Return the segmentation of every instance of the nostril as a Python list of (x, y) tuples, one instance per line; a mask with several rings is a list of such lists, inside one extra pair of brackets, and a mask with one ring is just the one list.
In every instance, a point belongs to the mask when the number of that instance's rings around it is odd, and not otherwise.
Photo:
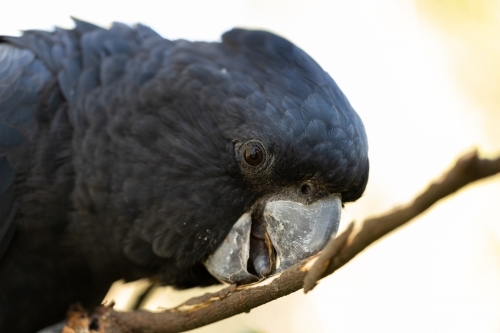
[(303, 195), (310, 195), (312, 193), (312, 189), (310, 185), (308, 184), (304, 184), (302, 185), (300, 190)]

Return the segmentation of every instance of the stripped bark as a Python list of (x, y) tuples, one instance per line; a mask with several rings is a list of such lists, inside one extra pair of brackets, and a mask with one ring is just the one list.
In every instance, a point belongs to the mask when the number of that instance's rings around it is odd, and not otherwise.
[(242, 313), (303, 288), (306, 293), (314, 287), (318, 280), (332, 273), (349, 261), (371, 244), (412, 219), (426, 210), (441, 199), (455, 192), (470, 183), (500, 173), (500, 156), (494, 159), (480, 159), (475, 151), (462, 156), (450, 171), (445, 173), (412, 201), (381, 216), (365, 220), (357, 232), (352, 224), (336, 238), (330, 241), (322, 252), (295, 265), (278, 275), (273, 276), (259, 283), (241, 286), (230, 286), (218, 292), (194, 298), (174, 308), (158, 313), (142, 311), (123, 312), (115, 311), (110, 307), (100, 306), (92, 316), (95, 332), (118, 333), (173, 333), (194, 329)]

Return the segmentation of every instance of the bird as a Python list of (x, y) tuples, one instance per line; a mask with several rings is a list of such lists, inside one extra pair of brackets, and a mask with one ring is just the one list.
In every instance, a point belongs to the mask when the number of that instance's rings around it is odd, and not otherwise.
[(368, 144), (363, 122), (331, 76), (303, 50), (278, 35), (265, 31), (233, 28), (215, 42), (196, 42), (165, 39), (146, 25), (114, 23), (107, 29), (75, 18), (74, 29), (26, 30), (19, 37), (0, 36), (0, 332), (33, 332), (61, 320), (69, 304), (78, 301), (86, 307), (98, 305), (113, 281), (156, 277), (162, 285), (184, 288), (222, 283), (241, 284), (254, 283), (280, 272), (319, 251), (337, 231), (343, 204), (359, 199), (367, 186), (369, 171)]

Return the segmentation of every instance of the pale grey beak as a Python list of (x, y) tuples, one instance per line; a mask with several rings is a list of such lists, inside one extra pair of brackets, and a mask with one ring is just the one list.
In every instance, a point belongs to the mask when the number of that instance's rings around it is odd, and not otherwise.
[(331, 238), (335, 236), (339, 226), (342, 204), (340, 194), (332, 194), (308, 205), (293, 201), (282, 200), (270, 201), (265, 205), (260, 225), (257, 229), (252, 223), (251, 212), (247, 212), (240, 217), (220, 246), (208, 258), (204, 264), (208, 271), (215, 277), (223, 282), (241, 284), (257, 281), (269, 275), (280, 272), (300, 261), (320, 251)]
[(219, 280), (223, 282), (234, 283), (248, 283), (258, 281), (258, 277), (247, 272), (247, 264), (250, 254), (251, 214), (245, 213), (240, 217), (224, 240), (212, 255), (205, 261), (205, 266), (210, 273)]

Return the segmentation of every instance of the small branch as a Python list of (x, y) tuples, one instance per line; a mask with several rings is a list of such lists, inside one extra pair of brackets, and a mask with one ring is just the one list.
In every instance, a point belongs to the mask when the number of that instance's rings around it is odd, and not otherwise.
[(385, 235), (409, 221), (426, 210), (438, 201), (470, 183), (496, 174), (500, 172), (500, 157), (492, 160), (479, 158), (476, 150), (461, 157), (452, 169), (447, 172), (434, 182), (422, 193), (411, 202), (381, 216), (365, 220), (360, 231), (343, 247), (337, 246), (337, 239), (331, 240), (320, 255), (316, 263), (309, 272), (304, 281), (304, 293), (312, 290), (319, 279), (332, 273), (348, 262), (369, 245)]
[(411, 202), (381, 216), (365, 220), (359, 232), (351, 238), (349, 242), (342, 247), (338, 246), (337, 238), (330, 241), (320, 255), (316, 263), (309, 272), (304, 281), (304, 289), (306, 293), (313, 289), (319, 279), (332, 273), (349, 261), (368, 246), (388, 233), (401, 226), (426, 210), (441, 199), (455, 192), (469, 183), (500, 173), (500, 157), (492, 160), (479, 158), (476, 150), (460, 158), (452, 169), (445, 173), (441, 178), (434, 182), (422, 193)]
[(215, 293), (208, 293), (202, 296), (194, 298), (174, 308), (161, 313), (154, 313), (143, 311), (122, 312), (114, 311), (110, 308), (102, 306), (97, 310), (102, 333), (133, 333), (137, 332), (158, 333), (169, 333), (180, 332), (200, 327), (245, 312), (250, 312), (251, 309), (291, 293), (301, 288), (307, 270), (303, 268), (311, 260), (308, 259), (275, 276), (269, 278), (257, 284), (240, 286), (233, 285)]
[(144, 311), (119, 312), (103, 306), (96, 310), (93, 321), (98, 332), (115, 333), (133, 333), (137, 332), (154, 333), (169, 333), (180, 332), (196, 328), (242, 313), (303, 288), (306, 292), (314, 288), (318, 280), (332, 273), (349, 261), (368, 246), (388, 233), (406, 223), (427, 209), (439, 200), (474, 181), (488, 177), (500, 172), (500, 157), (493, 159), (479, 159), (476, 152), (472, 152), (459, 159), (455, 166), (438, 180), (430, 185), (426, 190), (410, 203), (379, 217), (367, 219), (358, 232), (354, 232), (353, 223), (338, 237), (330, 241), (322, 252), (293, 266), (280, 274), (253, 285), (231, 286), (216, 293), (208, 294), (192, 299), (177, 307), (160, 313), (152, 313)]

